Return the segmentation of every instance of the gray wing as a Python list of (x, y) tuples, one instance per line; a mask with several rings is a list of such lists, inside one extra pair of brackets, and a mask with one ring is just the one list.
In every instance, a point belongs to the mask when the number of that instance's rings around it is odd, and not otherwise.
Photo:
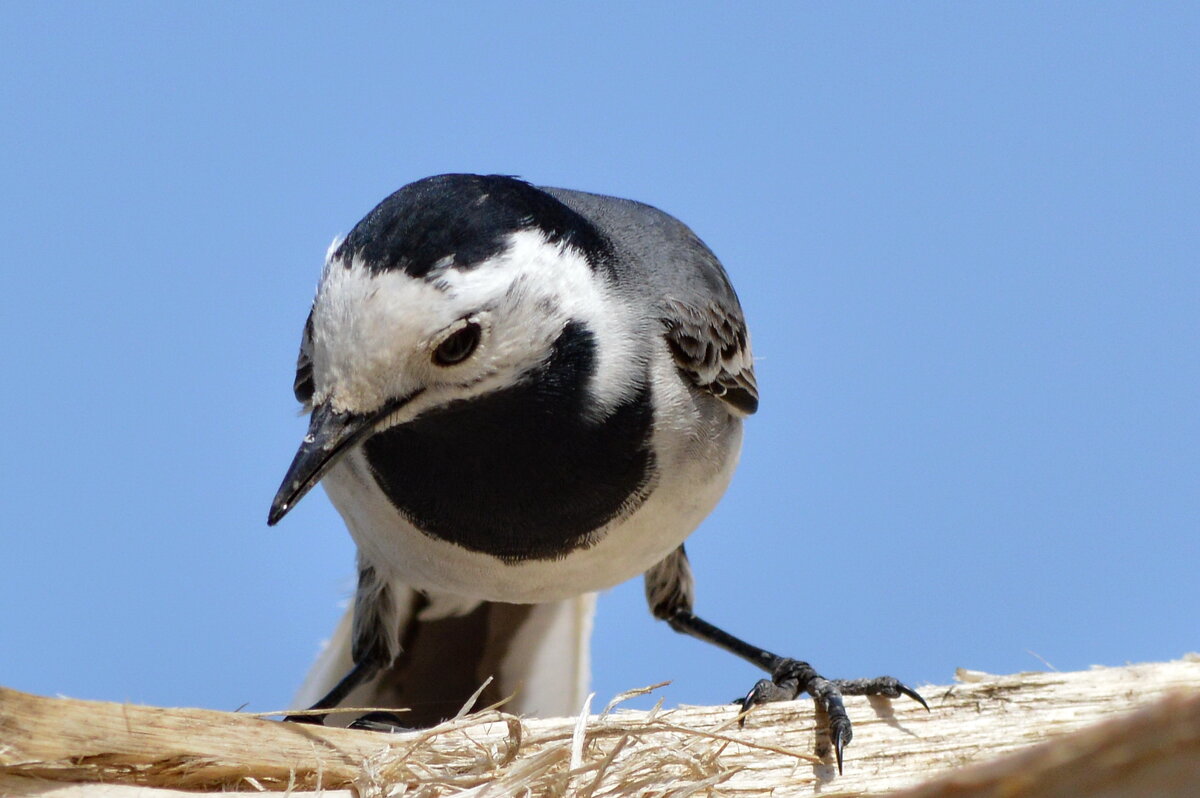
[(712, 393), (740, 415), (754, 414), (758, 406), (758, 395), (748, 334), (740, 304), (724, 270), (714, 253), (682, 222), (652, 206), (630, 200), (556, 188), (542, 188), (596, 225), (614, 244), (621, 257), (616, 266), (635, 293), (658, 297), (654, 309), (676, 362), (683, 376), (699, 389)]
[(312, 341), (312, 311), (310, 310), (304, 329), (300, 349), (298, 356), (293, 388), (296, 399), (307, 407), (310, 403), (314, 392), (311, 357)]
[(709, 392), (729, 405), (741, 415), (751, 415), (757, 410), (759, 399), (747, 329), (739, 309), (713, 302), (690, 304), (674, 299), (665, 299), (663, 319), (667, 342), (681, 372), (697, 387)]

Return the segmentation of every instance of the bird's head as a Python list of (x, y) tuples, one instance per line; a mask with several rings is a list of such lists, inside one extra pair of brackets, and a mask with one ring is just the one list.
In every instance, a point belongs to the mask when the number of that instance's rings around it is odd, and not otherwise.
[(621, 399), (628, 389), (623, 374), (636, 359), (629, 330), (634, 321), (624, 314), (609, 275), (610, 243), (589, 221), (547, 193), (511, 177), (444, 175), (409, 184), (384, 200), (343, 239), (331, 245), (305, 333), (296, 380), (296, 395), (311, 411), (310, 428), (272, 504), (268, 523), (275, 524), (345, 454), (373, 433), (411, 421), (429, 410), (477, 398), (528, 380), (546, 363), (568, 324), (582, 325), (595, 341), (588, 390), (597, 414)]

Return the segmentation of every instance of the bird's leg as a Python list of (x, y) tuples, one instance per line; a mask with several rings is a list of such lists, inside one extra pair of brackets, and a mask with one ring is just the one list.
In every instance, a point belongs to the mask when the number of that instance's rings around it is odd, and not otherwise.
[[(324, 696), (312, 706), (309, 710), (330, 710), (339, 706), (354, 689), (375, 677), (383, 667), (394, 661), (400, 647), (394, 630), (398, 627), (395, 603), (388, 583), (379, 577), (375, 569), (360, 559), (352, 631), (351, 656), (354, 664), (351, 670)], [(321, 714), (308, 715), (287, 715), (284, 721), (289, 721), (323, 725), (325, 716)], [(418, 596), (411, 611), (414, 615), (424, 607), (425, 597)]]
[(830, 680), (823, 677), (807, 662), (783, 657), (748, 643), (701, 619), (692, 612), (692, 578), (685, 551), (682, 546), (647, 572), (645, 578), (646, 595), (653, 615), (668, 622), (674, 630), (718, 646), (767, 672), (771, 678), (759, 680), (740, 702), (743, 712), (756, 705), (770, 702), (795, 699), (802, 693), (809, 693), (829, 716), (829, 732), (840, 774), (842, 770), (844, 748), (852, 740), (852, 727), (842, 699), (842, 695), (875, 695), (892, 698), (904, 695), (916, 700), (928, 709), (928, 704), (917, 692), (893, 677), (885, 676), (872, 679)]
[[(356, 663), (349, 673), (345, 676), (323, 697), (310, 707), (309, 711), (334, 709), (344, 700), (349, 693), (361, 684), (371, 679), (379, 671), (379, 662), (364, 660)], [(318, 714), (309, 715), (289, 715), (284, 718), (285, 721), (323, 725), (325, 716)]]
[(701, 619), (689, 610), (680, 609), (667, 619), (672, 628), (718, 646), (759, 667), (771, 675), (770, 679), (760, 679), (740, 702), (743, 712), (758, 704), (795, 699), (802, 693), (810, 694), (828, 714), (830, 739), (835, 752), (839, 773), (842, 772), (844, 747), (852, 740), (852, 726), (842, 699), (842, 695), (874, 695), (895, 698), (905, 695), (919, 702), (928, 710), (928, 704), (916, 691), (891, 676), (883, 676), (871, 679), (832, 680), (822, 677), (809, 663), (777, 655), (748, 643)]

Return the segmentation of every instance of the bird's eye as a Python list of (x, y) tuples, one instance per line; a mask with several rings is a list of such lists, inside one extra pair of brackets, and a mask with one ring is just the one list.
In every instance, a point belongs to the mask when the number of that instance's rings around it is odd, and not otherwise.
[(433, 364), (444, 367), (457, 364), (467, 359), (475, 350), (480, 340), (481, 332), (480, 324), (469, 321), (466, 325), (453, 333), (440, 343), (434, 352), (432, 358)]

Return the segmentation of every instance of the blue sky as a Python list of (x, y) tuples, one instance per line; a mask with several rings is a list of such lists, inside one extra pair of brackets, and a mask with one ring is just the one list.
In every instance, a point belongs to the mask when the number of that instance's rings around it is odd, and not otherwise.
[[(446, 170), (492, 172), (652, 202), (689, 223), (724, 261), (750, 318), (762, 397), (732, 490), (690, 542), (701, 615), (779, 653), (808, 659), (831, 678), (892, 674), (913, 683), (948, 682), (956, 665), (999, 672), (1171, 659), (1200, 646), (1200, 54), (1200, 8), (1194, 4), (410, 3), (356, 6), (283, 2), (239, 5), (8, 3), (0, 33), (0, 237), (5, 243), (0, 396), (4, 579), (0, 581), (0, 684), (43, 694), (229, 709), (284, 708), (352, 585), (352, 545), (329, 501), (317, 491), (276, 529), (265, 527), (266, 509), (305, 428), (290, 393), (296, 347), (327, 244), (396, 187)], [(651, 620), (635, 581), (602, 597), (595, 641), (594, 684), (601, 698), (668, 678), (667, 703), (725, 702), (759, 678), (754, 669)]]

